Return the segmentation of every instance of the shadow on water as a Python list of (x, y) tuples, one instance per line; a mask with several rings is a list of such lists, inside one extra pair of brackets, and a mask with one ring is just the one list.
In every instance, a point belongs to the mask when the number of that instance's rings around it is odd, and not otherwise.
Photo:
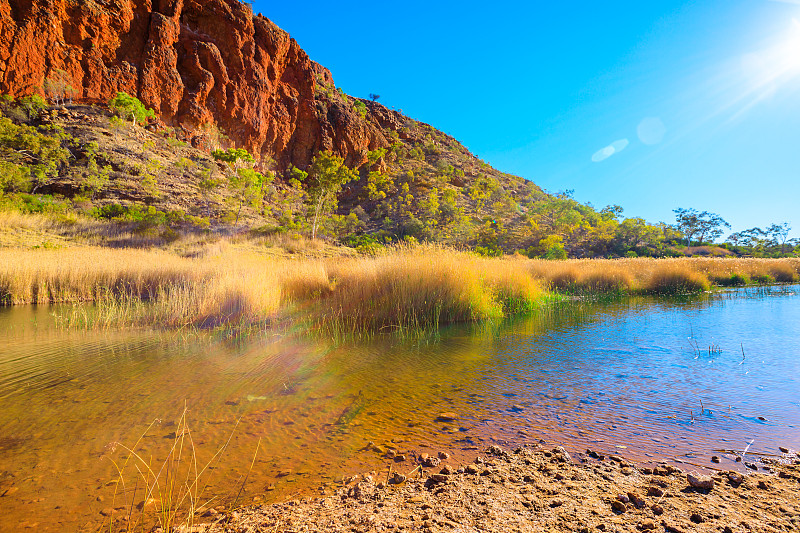
[[(798, 287), (735, 290), (682, 299), (639, 298), (556, 304), (524, 319), (442, 329), (438, 334), (414, 339), (380, 338), (332, 347), (320, 342), (263, 334), (251, 339), (224, 340), (150, 332), (64, 332), (54, 328), (50, 307), (0, 309), (0, 403), (0, 493), (14, 487), (14, 495), (3, 498), (4, 516), (0, 529), (11, 531), (37, 521), (39, 530), (75, 530), (97, 526), (109, 508), (115, 474), (111, 459), (119, 460), (122, 444), (131, 445), (153, 424), (141, 442), (142, 455), (165, 458), (184, 407), (200, 461), (209, 459), (235, 430), (220, 465), (213, 472), (208, 495), (221, 505), (256, 499), (279, 500), (326, 485), (329, 491), (346, 475), (365, 470), (385, 470), (391, 461), (381, 454), (390, 448), (407, 455), (445, 449), (461, 461), (491, 443), (514, 445), (544, 440), (581, 451), (588, 447), (646, 461), (670, 458), (706, 464), (716, 448), (743, 450), (753, 440), (752, 450), (773, 451), (780, 445), (800, 446), (800, 359), (796, 340), (800, 334)], [(411, 469), (410, 464), (394, 463), (397, 470)]]

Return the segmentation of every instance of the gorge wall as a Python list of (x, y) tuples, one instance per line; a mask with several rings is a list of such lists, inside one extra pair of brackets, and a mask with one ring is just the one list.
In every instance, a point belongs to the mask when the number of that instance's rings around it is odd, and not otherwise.
[(209, 137), (202, 132), (217, 127), (238, 147), (244, 147), (261, 158), (273, 157), (281, 168), (293, 164), (305, 169), (315, 153), (326, 148), (343, 156), (351, 167), (366, 162), (366, 151), (389, 145), (381, 127), (399, 127), (401, 116), (380, 106), (371, 106), (371, 122), (343, 102), (323, 101), (314, 94), (319, 86), (333, 87), (331, 72), (311, 60), (290, 35), (237, 0), (0, 0), (0, 91), (16, 97), (43, 92), (45, 80), (63, 77), (72, 88), (75, 100), (86, 102), (106, 102), (120, 90), (137, 96), (167, 124), (181, 128), (194, 145), (203, 145)]

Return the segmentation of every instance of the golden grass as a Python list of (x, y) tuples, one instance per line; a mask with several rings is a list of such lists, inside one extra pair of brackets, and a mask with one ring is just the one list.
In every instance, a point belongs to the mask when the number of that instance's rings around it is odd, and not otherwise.
[(297, 315), (314, 329), (353, 333), (370, 331), (430, 328), (447, 323), (485, 320), (531, 309), (545, 294), (523, 264), (497, 259), (482, 259), (470, 254), (439, 248), (399, 248), (379, 257), (292, 260), (275, 258), (213, 245), (189, 259), (161, 251), (121, 250), (88, 247), (57, 250), (0, 250), (0, 302), (5, 305), (39, 303), (69, 303), (96, 302), (95, 308), (79, 305), (59, 315), (63, 326), (84, 328), (149, 325), (161, 325), (173, 328), (207, 328), (258, 325)]
[[(440, 324), (481, 321), (524, 311), (531, 308), (544, 297), (544, 292), (522, 266), (514, 262), (497, 259), (484, 259), (466, 253), (434, 247), (418, 248), (399, 248), (391, 253), (377, 257), (339, 260), (326, 265), (331, 286), (318, 288), (314, 283), (303, 292), (316, 298), (312, 315), (316, 326), (330, 333), (357, 334), (364, 331), (387, 330), (411, 330), (435, 328)], [(321, 288), (323, 297), (319, 298)]]
[[(434, 328), (442, 324), (482, 321), (529, 311), (549, 298), (548, 289), (577, 295), (650, 293), (679, 294), (707, 291), (711, 284), (734, 285), (748, 282), (797, 281), (800, 259), (720, 259), (700, 258), (545, 261), (516, 258), (491, 259), (435, 246), (397, 247), (379, 256), (300, 259), (270, 257), (223, 243), (207, 245), (186, 258), (164, 251), (77, 247), (55, 250), (0, 249), (0, 304), (75, 303), (74, 308), (58, 311), (63, 327), (93, 328), (155, 325), (172, 328), (202, 328), (264, 326), (279, 320), (296, 319), (324, 334), (355, 335), (377, 331), (392, 332)], [(88, 307), (81, 302), (97, 302)]]
[(536, 260), (530, 261), (530, 269), (534, 277), (541, 280), (555, 290), (576, 294), (631, 293), (646, 293), (665, 294), (688, 293), (706, 290), (712, 285), (730, 285), (733, 277), (746, 283), (751, 281), (757, 283), (779, 282), (788, 283), (798, 281), (800, 270), (800, 258), (774, 259), (732, 258), (684, 258), (664, 259), (632, 258), (634, 259), (548, 261)]
[[(108, 531), (120, 530), (114, 519), (123, 516), (127, 516), (126, 532), (159, 530), (165, 532), (194, 530), (194, 521), (199, 514), (207, 510), (216, 499), (205, 494), (210, 483), (208, 479), (219, 466), (238, 426), (238, 421), (225, 443), (205, 462), (201, 462), (184, 410), (176, 425), (176, 430), (171, 437), (170, 447), (165, 457), (159, 460), (149, 455), (141, 444), (145, 438), (155, 436), (151, 433), (157, 421), (152, 422), (133, 446), (129, 447), (122, 443), (114, 443), (114, 449), (121, 448), (121, 455), (115, 459), (109, 456), (117, 475), (112, 483), (115, 488), (113, 498), (114, 510), (109, 517)], [(233, 503), (234, 509), (246, 482), (246, 476)], [(260, 438), (250, 467), (251, 471), (260, 446)]]

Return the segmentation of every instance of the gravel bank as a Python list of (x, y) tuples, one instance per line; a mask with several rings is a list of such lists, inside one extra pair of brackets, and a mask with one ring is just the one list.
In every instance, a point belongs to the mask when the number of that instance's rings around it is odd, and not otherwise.
[(521, 448), (509, 452), (493, 445), (468, 465), (448, 465), (448, 454), (418, 457), (419, 466), (404, 474), (372, 473), (356, 477), (333, 495), (250, 508), (218, 517), (215, 523), (192, 528), (213, 533), (426, 531), (449, 532), (626, 532), (630, 531), (685, 532), (763, 532), (800, 531), (800, 458), (793, 452), (761, 464), (758, 472), (719, 471), (707, 476), (665, 465), (652, 468), (638, 467), (617, 456), (607, 457), (594, 453), (572, 457), (563, 449)]

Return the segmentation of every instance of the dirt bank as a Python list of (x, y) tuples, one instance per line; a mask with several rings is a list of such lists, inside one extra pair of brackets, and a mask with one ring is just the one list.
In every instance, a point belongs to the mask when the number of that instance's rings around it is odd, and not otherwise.
[(354, 478), (335, 494), (323, 497), (259, 506), (213, 518), (215, 523), (192, 529), (217, 533), (329, 531), (556, 532), (621, 532), (625, 531), (690, 532), (761, 532), (800, 531), (800, 459), (791, 451), (779, 459), (767, 460), (746, 473), (719, 470), (708, 476), (671, 466), (639, 467), (619, 457), (594, 454), (570, 456), (563, 448), (548, 449), (532, 447), (506, 451), (493, 445), (468, 465), (448, 465), (449, 455), (417, 457), (419, 465), (413, 471), (372, 473)]

